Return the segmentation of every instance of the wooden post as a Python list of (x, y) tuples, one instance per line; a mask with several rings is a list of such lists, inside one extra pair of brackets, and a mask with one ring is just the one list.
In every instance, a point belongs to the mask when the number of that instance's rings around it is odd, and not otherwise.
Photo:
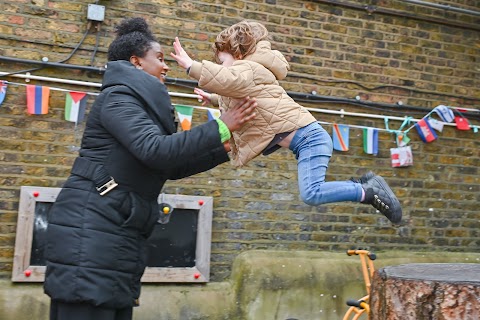
[(375, 272), (372, 282), (370, 307), (371, 309), (370, 320), (480, 320), (480, 264), (474, 263), (460, 263), (456, 264), (444, 263), (422, 263), (420, 264), (409, 264), (385, 267)]

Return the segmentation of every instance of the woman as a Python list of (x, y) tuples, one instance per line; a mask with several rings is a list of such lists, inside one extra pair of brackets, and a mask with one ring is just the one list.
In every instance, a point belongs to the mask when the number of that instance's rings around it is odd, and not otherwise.
[(142, 18), (124, 20), (117, 28), (117, 37), (109, 47), (107, 69), (104, 76), (101, 91), (89, 115), (83, 137), (80, 153), (73, 166), (72, 171), (50, 212), (46, 251), (47, 268), (44, 289), (51, 299), (50, 320), (78, 320), (82, 319), (123, 320), (131, 319), (133, 306), (137, 305), (140, 292), (140, 279), (146, 267), (145, 242), (152, 231), (159, 214), (157, 198), (166, 180), (177, 179), (208, 170), (228, 160), (230, 132), (238, 129), (254, 117), (255, 102), (246, 99), (233, 110), (226, 111), (217, 121), (210, 121), (185, 132), (177, 133), (173, 109), (164, 83), (168, 69), (165, 63), (163, 50)]

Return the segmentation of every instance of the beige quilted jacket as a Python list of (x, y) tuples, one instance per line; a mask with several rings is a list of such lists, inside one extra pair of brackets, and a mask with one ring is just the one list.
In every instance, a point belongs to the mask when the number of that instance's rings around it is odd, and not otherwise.
[[(230, 141), (232, 149), (231, 156), (233, 164), (238, 167), (245, 165), (264, 151), (277, 133), (290, 132), (310, 124), (316, 120), (310, 112), (293, 100), (279, 84), (277, 80), (281, 80), (285, 78), (289, 69), (289, 65), (284, 56), (277, 50), (272, 50), (270, 42), (261, 40), (257, 45), (256, 51), (242, 60), (236, 60), (231, 67), (226, 67), (207, 61), (198, 62), (194, 61), (188, 75), (198, 80), (200, 88), (218, 94), (218, 105), (226, 109), (233, 106), (241, 99), (247, 96), (256, 98), (258, 105), (255, 119), (249, 122), (241, 130), (233, 132), (232, 140)], [(213, 102), (217, 97), (212, 97)]]

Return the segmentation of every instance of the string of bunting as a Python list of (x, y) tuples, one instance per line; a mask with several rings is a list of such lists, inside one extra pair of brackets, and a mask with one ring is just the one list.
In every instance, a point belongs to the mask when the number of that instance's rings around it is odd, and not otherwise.
[[(411, 149), (408, 144), (411, 140), (408, 135), (414, 127), (423, 143), (430, 143), (438, 139), (438, 132), (442, 132), (445, 123), (455, 123), (457, 130), (471, 130), (475, 133), (478, 133), (479, 126), (472, 125), (468, 119), (456, 108), (443, 105), (439, 105), (412, 125), (412, 117), (406, 117), (398, 129), (391, 129), (389, 125), (389, 117), (384, 118), (385, 128), (374, 128), (365, 126), (349, 125), (318, 121), (322, 124), (332, 125), (332, 135), (334, 150), (345, 152), (349, 150), (349, 143), (350, 127), (363, 129), (363, 149), (366, 154), (378, 155), (378, 139), (379, 131), (385, 131), (395, 135), (396, 148), (391, 148), (392, 167), (413, 166), (413, 158)], [(98, 93), (90, 92), (71, 91), (59, 88), (17, 83), (1, 80), (0, 85), (0, 107), (6, 97), (8, 85), (26, 86), (26, 97), (27, 113), (31, 115), (48, 114), (50, 90), (66, 92), (65, 101), (65, 120), (78, 124), (84, 120), (88, 95), (98, 95)], [(173, 104), (179, 121), (183, 130), (190, 130), (192, 125), (193, 109), (207, 110), (208, 121), (219, 118), (220, 114), (219, 109), (197, 106)], [(438, 119), (431, 116), (436, 115)]]

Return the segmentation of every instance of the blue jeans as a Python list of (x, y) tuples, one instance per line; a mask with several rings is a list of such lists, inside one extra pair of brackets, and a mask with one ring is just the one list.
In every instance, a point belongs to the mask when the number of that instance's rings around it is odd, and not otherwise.
[(362, 190), (361, 184), (351, 181), (339, 181), (325, 182), (326, 171), (333, 152), (333, 145), (332, 138), (318, 122), (314, 122), (308, 126), (298, 129), (291, 142), (289, 148), (294, 154), (298, 163), (298, 178), (299, 190), (301, 198), (306, 204), (314, 206), (327, 203), (348, 201), (361, 202)]

